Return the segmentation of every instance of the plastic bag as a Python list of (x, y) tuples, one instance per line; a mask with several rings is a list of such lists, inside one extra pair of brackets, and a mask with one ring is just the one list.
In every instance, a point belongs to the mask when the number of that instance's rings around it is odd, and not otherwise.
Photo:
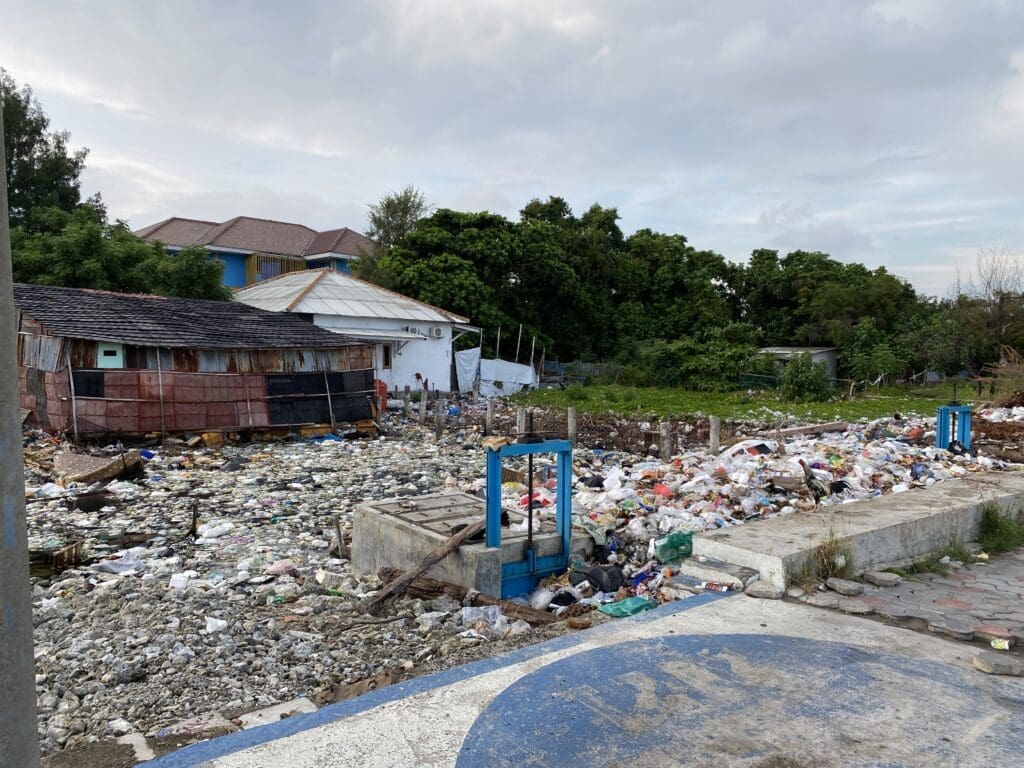
[(652, 609), (658, 606), (655, 601), (639, 597), (629, 597), (617, 602), (599, 606), (598, 610), (607, 615), (614, 617), (624, 617), (634, 615), (643, 611)]
[(654, 541), (654, 555), (661, 563), (675, 562), (692, 554), (692, 531), (676, 531), (661, 539)]

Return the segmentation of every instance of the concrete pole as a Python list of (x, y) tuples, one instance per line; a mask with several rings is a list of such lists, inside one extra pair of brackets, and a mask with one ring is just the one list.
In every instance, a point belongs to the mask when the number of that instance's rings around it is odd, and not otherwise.
[(567, 412), (567, 437), (571, 444), (575, 446), (577, 439), (577, 414), (575, 406), (569, 406)]
[(671, 458), (672, 453), (671, 434), (671, 424), (667, 421), (662, 421), (659, 426), (660, 428), (660, 454), (662, 462), (668, 462)]
[(13, 287), (5, 156), (2, 114), (0, 109), (0, 505), (2, 512), (0, 523), (0, 692), (0, 764), (21, 768), (38, 768), (40, 761), (38, 745), (32, 615), (25, 505), (24, 470), (21, 430), (16, 333), (16, 314), (13, 298)]
[(442, 399), (437, 399), (434, 404), (435, 426), (435, 435), (439, 440), (442, 436), (444, 432), (446, 410), (446, 402)]
[(720, 418), (711, 416), (710, 421), (709, 450), (711, 454), (717, 454), (720, 450), (720, 438), (721, 422)]
[(421, 398), (419, 402), (419, 415), (418, 422), (420, 426), (424, 425), (426, 421), (428, 394), (427, 389), (423, 389), (421, 393)]
[(518, 436), (523, 436), (526, 432), (526, 407), (518, 407), (516, 413), (516, 427)]
[(487, 402), (485, 426), (485, 435), (492, 435), (494, 431), (494, 425), (495, 407), (493, 398), (488, 398)]

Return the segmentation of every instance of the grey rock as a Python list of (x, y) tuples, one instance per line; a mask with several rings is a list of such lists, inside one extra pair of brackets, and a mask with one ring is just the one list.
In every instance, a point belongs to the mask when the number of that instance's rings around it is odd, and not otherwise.
[(863, 593), (863, 585), (857, 582), (852, 581), (835, 577), (830, 577), (825, 582), (827, 587), (835, 592), (845, 596), (855, 596)]
[(975, 668), (988, 674), (1001, 675), (1019, 677), (1024, 677), (1024, 662), (1015, 657), (990, 651), (980, 653), (974, 657), (973, 664)]
[(901, 581), (901, 577), (897, 574), (883, 571), (869, 571), (862, 574), (862, 578), (869, 583), (881, 587), (893, 587)]
[(793, 586), (786, 589), (786, 596), (792, 599), (799, 599), (805, 596), (806, 594), (805, 590), (800, 587)]
[(783, 597), (784, 591), (781, 587), (777, 587), (767, 582), (757, 580), (748, 585), (744, 591), (747, 596), (756, 598), (777, 600)]

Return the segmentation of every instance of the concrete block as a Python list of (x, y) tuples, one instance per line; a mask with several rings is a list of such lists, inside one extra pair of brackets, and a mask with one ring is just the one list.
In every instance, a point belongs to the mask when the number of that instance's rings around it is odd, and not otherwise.
[(673, 571), (679, 575), (691, 577), (700, 581), (727, 584), (732, 589), (738, 591), (744, 590), (747, 586), (757, 580), (757, 573), (754, 569), (737, 565), (712, 558), (686, 558), (677, 567), (673, 567)]
[(948, 481), (906, 493), (824, 508), (814, 515), (792, 515), (780, 516), (742, 526), (724, 528), (697, 534), (693, 539), (694, 554), (715, 558), (756, 570), (762, 580), (781, 587), (786, 587), (788, 575), (799, 571), (819, 547), (833, 536), (850, 546), (854, 568), (875, 571), (906, 565), (947, 547), (951, 540), (968, 541), (976, 539), (984, 505), (995, 503), (1006, 511), (1024, 505), (1024, 472), (988, 472)]
[(863, 585), (859, 583), (835, 577), (826, 578), (826, 586), (833, 591), (845, 596), (854, 596), (862, 594), (864, 589)]

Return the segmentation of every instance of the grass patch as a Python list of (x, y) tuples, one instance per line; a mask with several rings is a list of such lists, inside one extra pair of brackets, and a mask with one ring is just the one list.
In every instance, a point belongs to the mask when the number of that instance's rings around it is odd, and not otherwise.
[(983, 509), (983, 514), (980, 528), (979, 543), (986, 552), (995, 553), (1010, 551), (1024, 545), (1024, 523), (1021, 518), (1021, 511), (1017, 510), (1005, 513), (994, 503), (989, 503)]
[(849, 578), (853, 570), (853, 554), (849, 543), (841, 540), (835, 534), (834, 529), (830, 528), (826, 539), (810, 555), (799, 570), (789, 575), (789, 582), (799, 586), (807, 592), (813, 592), (818, 583), (832, 577)]
[[(565, 408), (573, 404), (580, 413), (628, 415), (648, 414), (660, 417), (678, 417), (697, 413), (733, 420), (772, 420), (787, 415), (811, 421), (874, 419), (895, 414), (934, 416), (938, 406), (948, 403), (952, 394), (951, 386), (873, 389), (852, 398), (845, 398), (838, 392), (832, 401), (817, 403), (785, 401), (777, 390), (757, 391), (707, 392), (668, 388), (650, 388), (615, 385), (585, 386), (574, 384), (565, 389), (541, 389), (514, 396), (514, 401), (522, 405), (556, 408)], [(957, 396), (969, 401), (968, 392), (961, 386)]]
[[(965, 563), (971, 562), (973, 558), (971, 553), (964, 543), (958, 540), (951, 540), (950, 544), (944, 549), (930, 555), (903, 568), (891, 568), (887, 570), (904, 578), (910, 578), (916, 575), (925, 574), (933, 574), (946, 575), (949, 571), (949, 562), (954, 561)], [(942, 562), (948, 557), (948, 561)]]

